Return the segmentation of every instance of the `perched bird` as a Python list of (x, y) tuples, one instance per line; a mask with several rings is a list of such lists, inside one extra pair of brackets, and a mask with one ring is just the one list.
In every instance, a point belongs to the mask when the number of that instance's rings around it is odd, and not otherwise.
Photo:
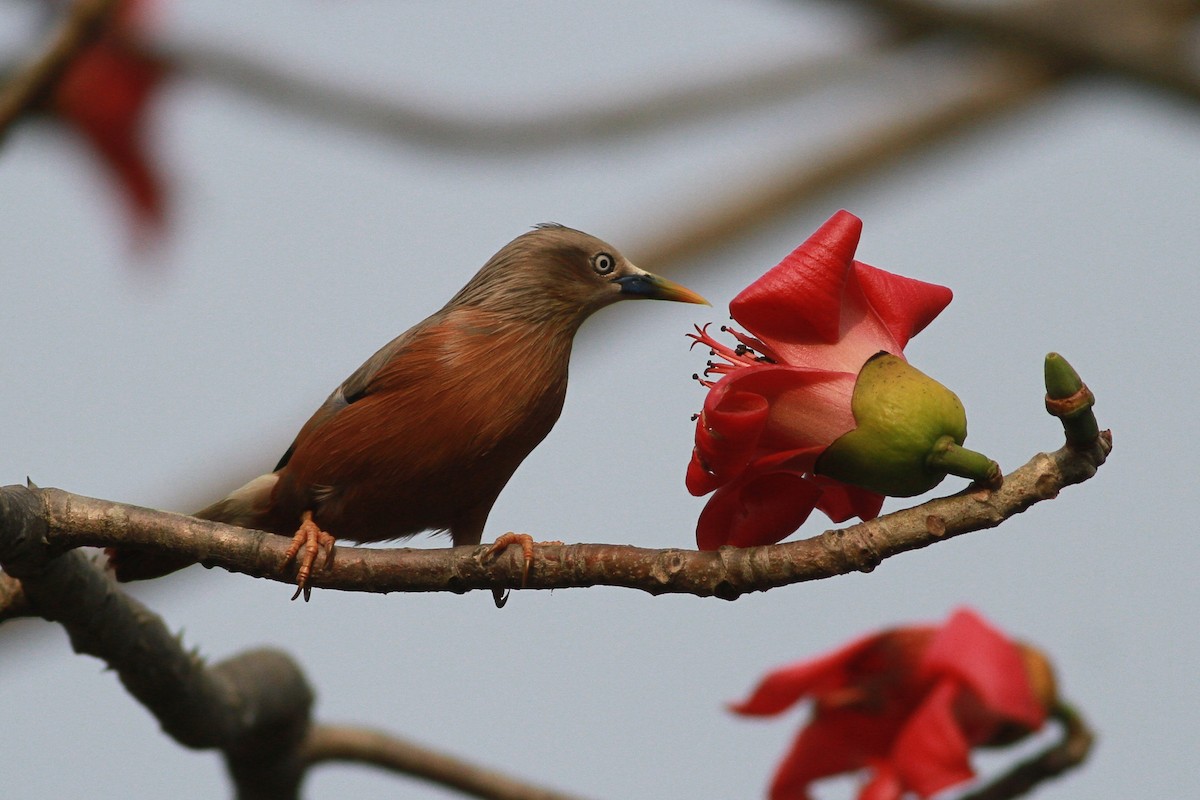
[[(194, 516), (294, 537), (284, 565), (297, 558), (297, 593), (309, 598), (309, 579), (321, 554), (328, 564), (336, 538), (362, 542), (398, 539), (428, 530), (448, 531), (455, 546), (479, 544), (491, 507), (521, 462), (547, 435), (563, 409), (572, 341), (581, 324), (596, 310), (624, 299), (657, 299), (706, 304), (699, 294), (636, 267), (609, 244), (582, 232), (554, 224), (542, 224), (506, 245), (440, 310), (384, 346), (339, 385), (302, 428), (273, 471), (256, 478)], [(115, 548), (108, 553), (118, 581), (157, 577), (188, 565), (176, 557), (146, 550)], [(525, 534), (507, 534), (496, 541), (494, 552), (520, 541), (529, 567), (533, 540)]]

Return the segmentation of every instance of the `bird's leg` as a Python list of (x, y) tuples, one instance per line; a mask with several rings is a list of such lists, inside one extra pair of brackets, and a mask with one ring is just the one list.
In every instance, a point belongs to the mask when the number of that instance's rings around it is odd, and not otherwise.
[(336, 538), (322, 530), (315, 522), (311, 511), (305, 510), (301, 516), (301, 523), (284, 558), (283, 567), (287, 565), (303, 551), (303, 556), (299, 558), (296, 579), (297, 589), (292, 598), (293, 601), (303, 593), (306, 602), (310, 600), (311, 590), (308, 582), (319, 554), (323, 549), (326, 554), (321, 568), (328, 567), (332, 560)]
[[(491, 558), (503, 551), (510, 545), (519, 544), (523, 550), (524, 562), (521, 587), (526, 585), (529, 571), (533, 558), (535, 544), (540, 545), (563, 545), (562, 541), (535, 542), (529, 534), (509, 532), (498, 537), (488, 550), (487, 557)], [(507, 595), (495, 590), (494, 595), (497, 607), (502, 607), (507, 600)]]

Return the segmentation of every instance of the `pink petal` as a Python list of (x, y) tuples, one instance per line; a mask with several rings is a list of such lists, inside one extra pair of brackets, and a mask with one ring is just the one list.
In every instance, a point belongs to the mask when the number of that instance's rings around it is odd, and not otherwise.
[(928, 325), (952, 301), (952, 291), (946, 287), (894, 274), (856, 261), (854, 267), (855, 278), (869, 307), (891, 334), (899, 348), (903, 348), (909, 340)]
[(958, 725), (953, 712), (954, 701), (961, 689), (957, 681), (948, 679), (938, 684), (910, 717), (896, 740), (890, 759), (903, 784), (923, 798), (927, 798), (947, 788), (971, 780), (974, 776), (969, 759), (969, 746)]
[(985, 706), (999, 717), (1021, 723), (1034, 730), (1042, 726), (1047, 712), (1036, 699), (1020, 651), (1010, 640), (970, 609), (964, 608), (956, 611), (938, 633), (925, 655), (922, 668), (932, 674), (950, 675), (969, 687)]
[(787, 665), (767, 673), (745, 701), (730, 705), (731, 710), (741, 715), (760, 716), (777, 714), (791, 706), (806, 695), (819, 695), (845, 686), (853, 677), (850, 673), (850, 666), (865, 652), (878, 645), (880, 638), (879, 633), (853, 641), (824, 656)]
[(844, 210), (835, 214), (781, 262), (744, 290), (729, 304), (732, 316), (774, 349), (776, 340), (791, 342), (835, 343), (839, 337), (842, 296), (862, 227), (861, 220)]
[(857, 374), (788, 366), (764, 364), (758, 367), (745, 368), (726, 376), (715, 389), (761, 395), (770, 409), (760, 436), (760, 452), (818, 446), (823, 448), (855, 427), (851, 404)]

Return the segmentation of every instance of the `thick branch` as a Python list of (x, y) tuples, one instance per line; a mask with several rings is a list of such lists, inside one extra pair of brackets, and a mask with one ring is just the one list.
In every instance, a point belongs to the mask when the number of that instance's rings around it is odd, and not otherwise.
[(10, 619), (25, 617), (36, 616), (29, 604), (21, 582), (0, 572), (0, 623)]
[[(1111, 437), (1106, 431), (1086, 449), (1066, 446), (1053, 453), (1039, 455), (1007, 477), (999, 490), (968, 491), (800, 541), (762, 547), (701, 552), (679, 549), (654, 550), (621, 545), (583, 544), (538, 547), (526, 588), (549, 589), (603, 585), (636, 588), (653, 594), (683, 593), (732, 599), (746, 593), (858, 571), (870, 571), (884, 559), (966, 533), (993, 527), (1040, 501), (1055, 497), (1061, 489), (1092, 477), (1111, 449)], [(0, 489), (0, 560), (6, 542), (22, 525), (7, 509), (31, 507), (45, 526), (46, 545), (56, 553), (84, 546), (136, 545), (186, 555), (206, 565), (292, 583), (295, 565), (282, 568), (289, 538), (158, 511), (83, 497), (58, 490), (11, 486)], [(371, 549), (340, 546), (329, 569), (317, 571), (313, 586), (352, 591), (453, 591), (520, 586), (523, 562), (516, 547), (494, 560), (485, 559), (486, 547), (441, 549)]]
[(76, 0), (64, 15), (61, 21), (50, 34), (38, 55), (17, 71), (0, 89), (0, 143), (18, 118), (39, 103), (74, 57), (93, 40), (116, 5), (118, 0)]
[(314, 695), (298, 665), (283, 652), (265, 649), (246, 652), (210, 667), (168, 630), (162, 619), (119, 589), (103, 571), (78, 551), (52, 557), (35, 489), (18, 492), (0, 491), (0, 518), (4, 519), (6, 536), (0, 538), (0, 563), (10, 575), (0, 574), (0, 593), (14, 587), (25, 599), (27, 612), (63, 624), (76, 651), (99, 657), (118, 674), (125, 688), (158, 719), (164, 731), (185, 747), (222, 750), (241, 800), (298, 798), (301, 781), (310, 767), (322, 761), (341, 760), (371, 764), (447, 786), (489, 800), (575, 800), (569, 797), (379, 732), (336, 726), (309, 726)]
[(63, 624), (76, 651), (101, 658), (116, 672), (125, 688), (158, 719), (164, 731), (186, 747), (222, 749), (241, 798), (296, 798), (303, 771), (297, 749), (308, 729), (308, 715), (313, 695), (297, 666), (285, 654), (270, 650), (251, 651), (209, 667), (194, 653), (187, 651), (159, 617), (121, 591), (103, 571), (80, 552), (70, 552), (54, 559), (47, 545), (46, 527), (35, 488), (22, 493), (0, 493), (0, 510), (8, 536), (0, 538), (0, 566), (20, 581), (30, 607), (39, 616)]
[(858, 0), (862, 4), (882, 12), (895, 21), (927, 30), (943, 30), (973, 37), (988, 43), (1020, 50), (1065, 68), (1109, 73), (1175, 92), (1191, 100), (1200, 99), (1200, 72), (1195, 71), (1187, 34), (1194, 9), (1174, 1), (1099, 3), (1094, 0), (1061, 0), (1054, 2), (985, 4), (928, 0)]
[(467, 795), (485, 800), (579, 800), (575, 797), (530, 784), (427, 747), (378, 731), (349, 726), (317, 725), (312, 728), (302, 751), (305, 762), (310, 765), (328, 761), (346, 761), (368, 764), (458, 790)]

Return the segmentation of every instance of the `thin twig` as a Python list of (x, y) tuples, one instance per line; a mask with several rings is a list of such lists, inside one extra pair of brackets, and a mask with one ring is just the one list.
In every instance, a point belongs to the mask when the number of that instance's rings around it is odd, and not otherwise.
[(569, 795), (534, 785), (419, 744), (383, 732), (357, 727), (322, 724), (313, 727), (301, 753), (307, 766), (329, 761), (355, 762), (371, 765), (454, 789), (467, 795), (485, 800), (578, 800), (577, 796)]
[(59, 23), (47, 38), (39, 53), (13, 75), (0, 89), (0, 144), (19, 117), (36, 106), (50, 90), (55, 82), (76, 55), (84, 49), (100, 32), (119, 0), (78, 0), (69, 7)]
[(661, 270), (707, 252), (729, 240), (744, 237), (773, 222), (781, 212), (854, 179), (866, 176), (923, 148), (939, 144), (972, 127), (1011, 112), (1039, 96), (1056, 78), (1056, 73), (1027, 57), (998, 55), (986, 63), (975, 80), (962, 86), (955, 95), (930, 108), (921, 108), (869, 130), (822, 153), (805, 152), (793, 165), (785, 165), (774, 171), (771, 178), (756, 183), (743, 192), (722, 190), (719, 205), (707, 211), (692, 212), (686, 220), (670, 225), (656, 218), (654, 235), (646, 236), (644, 245), (626, 248), (637, 255), (637, 260)]
[(959, 797), (959, 800), (1009, 800), (1025, 795), (1042, 783), (1082, 765), (1090, 753), (1095, 737), (1082, 718), (1073, 709), (1059, 708), (1055, 715), (1062, 727), (1062, 739), (1042, 752), (1018, 764), (980, 788)]
[(159, 44), (152, 52), (179, 71), (219, 83), (232, 90), (251, 95), (258, 102), (317, 118), (326, 122), (426, 146), (493, 152), (539, 153), (550, 147), (576, 146), (582, 141), (625, 136), (751, 106), (756, 107), (799, 95), (819, 85), (872, 70), (884, 70), (895, 41), (858, 51), (806, 58), (789, 63), (714, 78), (691, 85), (673, 85), (641, 96), (548, 111), (514, 118), (478, 114), (453, 114), (415, 101), (364, 90), (305, 75), (221, 47), (197, 44)]
[[(858, 571), (870, 571), (884, 559), (967, 533), (989, 528), (1072, 485), (1092, 478), (1111, 448), (1111, 436), (1105, 431), (1089, 448), (1064, 447), (1054, 453), (1040, 454), (1007, 477), (999, 490), (968, 491), (800, 541), (743, 549), (728, 547), (712, 553), (678, 549), (656, 550), (620, 545), (582, 544), (538, 547), (525, 586), (534, 590), (605, 585), (638, 589), (652, 594), (679, 593), (734, 599), (743, 594)], [(293, 583), (295, 564), (283, 564), (290, 538), (159, 511), (78, 496), (59, 490), (11, 486), (0, 489), (0, 562), (3, 566), (26, 515), (34, 512), (45, 525), (45, 539), (52, 553), (80, 547), (125, 545), (158, 549), (231, 571)], [(524, 561), (515, 547), (493, 560), (485, 558), (488, 547), (437, 549), (377, 549), (340, 546), (329, 568), (318, 571), (310, 582), (316, 587), (382, 593), (397, 591), (463, 591), (521, 586)]]

